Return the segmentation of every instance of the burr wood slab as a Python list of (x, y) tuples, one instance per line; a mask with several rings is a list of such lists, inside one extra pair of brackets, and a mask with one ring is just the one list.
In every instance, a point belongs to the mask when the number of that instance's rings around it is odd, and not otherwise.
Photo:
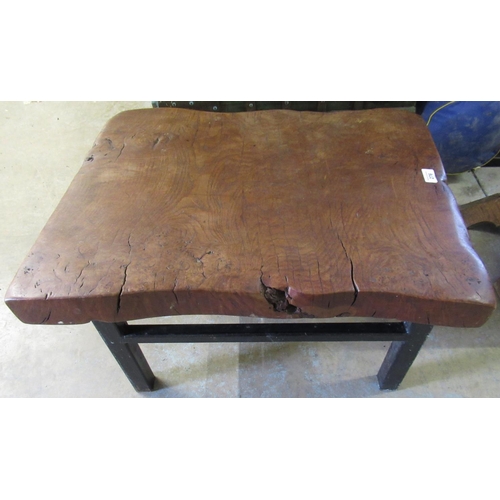
[(390, 109), (321, 113), (280, 110), (227, 114), (167, 108), (126, 111), (114, 117), (105, 125), (71, 185), (21, 266), (5, 297), (8, 305), (22, 322), (37, 324), (79, 324), (91, 321), (114, 322), (171, 315), (212, 314), (282, 318), (356, 316), (394, 319), (426, 324), (473, 327), (483, 324), (495, 308), (495, 296), (483, 264), (470, 245), (467, 230), (446, 180), (440, 158), (422, 118), (410, 112)]

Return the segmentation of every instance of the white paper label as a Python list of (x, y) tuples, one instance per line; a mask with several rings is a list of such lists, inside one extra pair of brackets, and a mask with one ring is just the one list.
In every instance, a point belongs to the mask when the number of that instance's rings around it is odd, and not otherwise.
[(430, 183), (437, 183), (438, 181), (436, 177), (435, 173), (433, 169), (422, 169), (422, 172), (425, 182)]

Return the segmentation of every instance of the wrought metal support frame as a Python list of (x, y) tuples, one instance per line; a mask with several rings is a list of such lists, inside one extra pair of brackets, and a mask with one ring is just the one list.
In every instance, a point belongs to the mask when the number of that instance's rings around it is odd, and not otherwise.
[(155, 377), (138, 344), (143, 343), (199, 343), (222, 342), (293, 342), (346, 341), (391, 341), (392, 343), (377, 375), (380, 390), (394, 390), (398, 388), (425, 341), (433, 326), (408, 322), (354, 323), (300, 323), (294, 322), (272, 323), (224, 324), (154, 325), (130, 325), (126, 323), (107, 323), (95, 321), (93, 323), (136, 391), (145, 392), (154, 390)]

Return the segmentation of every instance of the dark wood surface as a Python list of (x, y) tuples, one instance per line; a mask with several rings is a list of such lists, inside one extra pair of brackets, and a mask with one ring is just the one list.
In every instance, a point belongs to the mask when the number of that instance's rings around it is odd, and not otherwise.
[[(200, 112), (182, 109), (158, 108), (123, 112), (109, 121), (97, 139), (82, 167), (17, 273), (6, 295), (6, 303), (24, 323), (84, 323), (93, 320), (109, 322), (179, 314), (223, 314), (283, 318), (352, 316), (384, 318), (453, 326), (480, 326), (491, 314), (495, 305), (494, 293), (483, 265), (470, 246), (467, 231), (452, 193), (445, 182), (445, 175), (434, 145), (421, 117), (398, 109), (320, 113), (281, 110), (228, 114)], [(425, 183), (421, 168), (434, 168), (439, 183)]]

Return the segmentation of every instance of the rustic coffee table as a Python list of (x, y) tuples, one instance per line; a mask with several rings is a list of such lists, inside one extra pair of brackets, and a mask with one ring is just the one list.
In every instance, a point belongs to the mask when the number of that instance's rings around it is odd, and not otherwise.
[[(33, 324), (80, 324), (92, 321), (135, 388), (140, 392), (154, 388), (154, 376), (137, 344), (145, 342), (206, 342), (362, 340), (393, 341), (377, 377), (382, 389), (397, 389), (433, 325), (479, 327), (495, 309), (495, 296), (485, 268), (473, 249), (432, 139), (421, 117), (402, 110), (384, 110), (320, 113), (280, 110), (227, 114), (165, 108), (125, 111), (108, 121), (69, 188), (18, 271), (6, 295), (6, 303), (21, 321)], [(133, 325), (128, 320), (194, 314), (287, 319), (280, 323), (205, 325)], [(326, 324), (301, 318), (332, 318)], [(367, 318), (360, 323), (339, 318)]]

